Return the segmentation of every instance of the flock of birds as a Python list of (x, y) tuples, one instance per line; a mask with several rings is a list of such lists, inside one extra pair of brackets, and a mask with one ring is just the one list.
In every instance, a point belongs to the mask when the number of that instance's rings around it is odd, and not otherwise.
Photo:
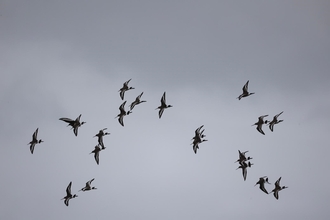
[[(274, 197), (277, 199), (279, 198), (278, 192), (289, 187), (285, 186), (280, 186), (280, 184), (281, 176), (275, 183), (275, 188), (270, 192), (267, 191), (265, 187), (265, 183), (271, 184), (268, 182), (268, 178), (269, 177), (265, 176), (264, 177), (260, 177), (258, 181), (255, 185), (255, 186), (259, 184), (259, 188), (264, 192), (267, 194), (273, 193)], [(278, 118), (283, 112), (283, 111), (278, 114), (274, 116), (272, 121), (268, 121), (263, 119), (269, 115), (264, 115), (259, 117), (257, 122), (251, 126), (257, 125), (256, 130), (257, 128), (257, 131), (264, 135), (265, 135), (264, 131), (262, 129), (262, 125), (267, 124), (269, 125), (269, 128), (273, 133), (274, 125), (284, 121), (282, 120), (278, 120)], [(245, 154), (249, 151), (242, 152), (238, 149), (239, 155), (239, 159), (235, 162), (239, 162), (240, 166), (236, 169), (242, 169), (242, 173), (244, 181), (246, 180), (247, 176), (247, 168), (252, 166), (253, 164), (249, 161), (253, 158), (251, 157), (246, 157)], [(239, 100), (244, 97), (247, 97), (255, 93), (252, 93), (248, 92), (248, 85), (249, 81), (247, 81), (243, 88), (242, 87), (243, 93), (238, 97), (237, 97)]]
[[(142, 98), (143, 92), (129, 105), (130, 110), (126, 111), (125, 108), (126, 100), (119, 107), (120, 112), (117, 116), (120, 125), (124, 126), (124, 116), (131, 114), (134, 107), (146, 101), (140, 99)], [(259, 184), (260, 189), (267, 194), (273, 193), (274, 196), (277, 200), (279, 197), (278, 192), (289, 187), (280, 185), (281, 176), (275, 183), (275, 188), (270, 192), (267, 191), (265, 187), (265, 183), (269, 184), (267, 175), (259, 178), (259, 179), (255, 186)], [(269, 125), (269, 128), (273, 133), (274, 125), (284, 121), (277, 118), (284, 112), (282, 112), (274, 116), (271, 122), (263, 119), (269, 115), (264, 115), (259, 117), (257, 122), (251, 126), (257, 125), (256, 129), (262, 134), (265, 135), (262, 129), (263, 124)], [(94, 153), (94, 159), (99, 166), (99, 152), (106, 149), (103, 142), (103, 137), (111, 134), (104, 131), (108, 128), (104, 128), (97, 133), (94, 137), (98, 137), (98, 143), (90, 154)], [(238, 149), (239, 155), (237, 162), (241, 165), (236, 169), (242, 169), (243, 180), (245, 181), (247, 177), (247, 168), (253, 165), (250, 161), (252, 157), (244, 155), (249, 151), (242, 152)], [(193, 140), (192, 144), (194, 153), (196, 154), (200, 144), (208, 140), (203, 138), (207, 136), (204, 133), (205, 129), (203, 129), (204, 125), (202, 125), (195, 130), (195, 136), (190, 140)], [(74, 135), (78, 136), (78, 128), (87, 122), (81, 122), (81, 113), (75, 120), (68, 118), (60, 118), (59, 120), (66, 122), (73, 130)], [(166, 92), (164, 92), (160, 101), (161, 102), (160, 106), (156, 108), (159, 118), (162, 117), (164, 110), (174, 106), (166, 104)], [(29, 144), (31, 153), (33, 154), (36, 144), (42, 144), (43, 140), (37, 138), (38, 132), (38, 127), (32, 136), (32, 140)], [(66, 189), (66, 195), (63, 199), (65, 205), (69, 207), (69, 200), (78, 197), (76, 194), (72, 195), (71, 190), (72, 182), (70, 182)], [(128, 87), (128, 83), (132, 80), (130, 79), (124, 83), (122, 88), (119, 90), (121, 99), (124, 100), (125, 91), (136, 89), (132, 87)], [(236, 99), (240, 99), (251, 95), (255, 93), (248, 92), (248, 85), (249, 81), (247, 81), (243, 88), (243, 93)], [(98, 189), (91, 186), (94, 179), (87, 181), (85, 187), (78, 191), (88, 191)]]

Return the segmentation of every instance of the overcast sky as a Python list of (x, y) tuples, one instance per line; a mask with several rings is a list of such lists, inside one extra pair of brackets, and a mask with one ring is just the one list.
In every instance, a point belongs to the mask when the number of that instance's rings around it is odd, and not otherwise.
[[(174, 220), (229, 219), (329, 219), (330, 174), (329, 170), (330, 54), (330, 1), (220, 1), (216, 0), (136, 1), (36, 1), (0, 0), (0, 101), (1, 105), (0, 130), (2, 149), (0, 156), (1, 185), (0, 190), (0, 219), (59, 219)], [(126, 107), (143, 91), (142, 100), (148, 101), (135, 107), (132, 113), (124, 118), (125, 128), (115, 119), (122, 103), (118, 91), (128, 79), (135, 89), (125, 93)], [(272, 190), (277, 179), (282, 176), (281, 184), (290, 187), (279, 192), (279, 200), (262, 192), (255, 184), (261, 176), (268, 176), (271, 185), (265, 185), (268, 191)], [(282, 123), (275, 125), (273, 133), (267, 126), (263, 126), (264, 136), (251, 126), (262, 115), (268, 114), (268, 120), (282, 111)], [(105, 127), (112, 134), (104, 137), (106, 149), (100, 152), (100, 164), (97, 165), (91, 152), (97, 143), (96, 133)], [(237, 170), (238, 150), (247, 151), (254, 165), (248, 169), (247, 181), (243, 180), (241, 170)], [(195, 128), (204, 125), (207, 142), (202, 143), (195, 155), (191, 143)], [(65, 117), (74, 119), (80, 115), (87, 123), (81, 126), (77, 138), (60, 118)], [(167, 103), (175, 106), (165, 110), (160, 120), (156, 109), (160, 104), (160, 98), (166, 90)], [(70, 181), (72, 181), (72, 192), (79, 196), (71, 200), (68, 208), (61, 200)], [(43, 143), (37, 144), (32, 156), (28, 144), (37, 127)], [(249, 91), (255, 94), (241, 100), (235, 99), (240, 95), (246, 80), (250, 80)], [(78, 192), (91, 178), (97, 191)]]

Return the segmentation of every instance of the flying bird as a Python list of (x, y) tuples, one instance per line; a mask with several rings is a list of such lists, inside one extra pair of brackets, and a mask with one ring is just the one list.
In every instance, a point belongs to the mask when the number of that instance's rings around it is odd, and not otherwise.
[(82, 125), (86, 123), (87, 122), (80, 122), (81, 114), (74, 120), (67, 118), (62, 118), (58, 119), (61, 120), (69, 124), (67, 125), (70, 126), (71, 126), (76, 137), (78, 134), (78, 128)]
[(207, 141), (206, 139), (202, 139), (207, 135), (204, 135), (203, 133), (205, 129), (204, 128), (201, 132), (201, 128), (202, 129), (204, 125), (203, 125), (199, 127), (195, 130), (195, 135), (192, 139), (193, 141), (192, 146), (193, 144), (193, 150), (196, 155), (198, 148), (199, 150), (199, 144), (205, 141)]
[(136, 89), (132, 87), (128, 87), (128, 83), (132, 80), (130, 79), (124, 83), (122, 88), (119, 90), (121, 99), (123, 100), (124, 99), (124, 95), (126, 91), (133, 89)]
[(280, 184), (281, 176), (275, 183), (275, 187), (272, 191), (275, 198), (278, 199), (279, 199), (279, 197), (278, 192), (282, 190), (282, 189), (289, 188), (285, 186), (282, 186), (281, 188)]
[(133, 112), (129, 111), (127, 111), (126, 113), (125, 108), (126, 101), (124, 101), (120, 106), (119, 108), (120, 112), (117, 116), (116, 119), (118, 116), (118, 120), (121, 125), (124, 126), (124, 124), (123, 120), (124, 116), (128, 115)]
[(40, 143), (43, 142), (40, 138), (40, 140), (37, 139), (38, 129), (38, 127), (35, 132), (34, 132), (32, 136), (32, 140), (33, 141), (29, 142), (28, 146), (30, 143), (30, 148), (31, 154), (33, 154), (35, 146), (35, 145)]
[(61, 199), (64, 200), (65, 205), (68, 206), (69, 206), (69, 200), (73, 198), (78, 197), (76, 194), (72, 195), (71, 192), (71, 187), (72, 183), (71, 181), (67, 187), (66, 191), (67, 195), (63, 198)]
[(99, 153), (101, 150), (101, 148), (97, 145), (96, 144), (95, 148), (90, 154), (94, 153), (94, 157), (97, 164), (99, 165)]
[(141, 99), (141, 98), (143, 94), (143, 92), (138, 96), (136, 97), (135, 101), (131, 103), (130, 107), (130, 111), (132, 111), (135, 106), (144, 102), (147, 102), (143, 100), (142, 102)]
[(250, 96), (251, 95), (255, 93), (249, 93), (248, 90), (248, 86), (249, 80), (248, 80), (245, 85), (244, 85), (242, 89), (243, 91), (243, 93), (238, 97), (237, 97), (239, 100), (244, 97)]
[(282, 110), (282, 112), (274, 116), (272, 121), (269, 122), (269, 127), (272, 132), (273, 132), (274, 125), (279, 123), (283, 121), (284, 120), (280, 120), (276, 119), (284, 112)]
[(161, 105), (157, 108), (156, 109), (156, 110), (159, 109), (159, 117), (160, 119), (163, 113), (166, 108), (173, 107), (172, 105), (167, 105), (166, 102), (166, 93), (165, 91), (161, 99)]
[(262, 129), (262, 125), (267, 123), (269, 121), (265, 120), (265, 121), (263, 120), (265, 116), (266, 117), (269, 115), (262, 115), (264, 116), (260, 116), (258, 119), (258, 122), (257, 122), (251, 126), (257, 125), (256, 129), (262, 134), (265, 135), (265, 134)]
[(268, 177), (266, 176), (262, 177), (260, 177), (259, 180), (255, 185), (259, 184), (259, 188), (264, 192), (267, 194), (268, 194), (268, 193), (264, 185), (266, 183), (270, 184), (268, 181)]
[(87, 182), (86, 181), (86, 186), (80, 190), (78, 191), (87, 191), (97, 189), (97, 188), (91, 186), (91, 184), (94, 179), (93, 177), (93, 179)]
[(103, 148), (101, 149), (105, 149), (103, 141), (103, 136), (108, 135), (109, 135), (111, 134), (107, 132), (103, 132), (108, 128), (105, 128), (101, 130), (100, 129), (99, 133), (94, 136), (94, 137), (98, 137), (98, 141), (99, 145)]

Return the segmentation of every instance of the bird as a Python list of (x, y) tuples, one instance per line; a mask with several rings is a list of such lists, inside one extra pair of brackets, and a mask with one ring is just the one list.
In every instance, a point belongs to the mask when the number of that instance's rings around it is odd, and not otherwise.
[(267, 123), (269, 121), (265, 120), (265, 121), (263, 120), (265, 116), (266, 117), (269, 115), (262, 115), (264, 116), (260, 116), (258, 119), (258, 122), (257, 122), (251, 126), (257, 125), (256, 129), (262, 134), (265, 135), (265, 134), (262, 129), (262, 125)]
[(62, 118), (58, 119), (68, 123), (68, 126), (71, 126), (76, 137), (78, 134), (78, 128), (82, 125), (86, 123), (87, 122), (80, 122), (81, 114), (74, 120), (67, 118)]
[(279, 199), (279, 197), (278, 192), (282, 190), (282, 189), (289, 188), (285, 186), (282, 186), (281, 188), (280, 184), (281, 176), (275, 183), (275, 188), (270, 192), (273, 192), (274, 197), (277, 199)]
[(96, 189), (98, 188), (92, 187), (91, 188), (91, 184), (94, 179), (93, 177), (93, 179), (87, 182), (86, 181), (86, 186), (80, 190), (78, 191), (87, 191)]
[(236, 170), (241, 168), (242, 169), (242, 173), (244, 181), (246, 180), (247, 174), (247, 167), (251, 167), (253, 164), (250, 162), (246, 163), (245, 161), (241, 162), (240, 161), (240, 165)]
[(240, 162), (244, 162), (248, 160), (253, 159), (252, 157), (246, 157), (245, 154), (246, 153), (249, 151), (241, 152), (239, 151), (241, 150), (238, 150), (239, 154), (239, 158), (236, 162), (235, 160), (235, 164), (237, 162), (242, 163)]
[(71, 181), (67, 187), (66, 191), (67, 195), (63, 198), (61, 199), (64, 200), (64, 204), (67, 206), (69, 206), (69, 200), (73, 198), (78, 197), (76, 194), (72, 195), (71, 192), (71, 187), (72, 183)]
[(100, 129), (99, 133), (94, 136), (94, 137), (98, 137), (98, 141), (99, 145), (103, 148), (101, 149), (105, 149), (103, 141), (103, 136), (108, 135), (110, 135), (110, 133), (106, 132), (103, 131), (107, 129), (108, 128), (105, 128), (101, 130)]
[(33, 133), (32, 137), (32, 141), (27, 144), (29, 145), (30, 143), (30, 148), (31, 154), (33, 154), (35, 146), (35, 145), (40, 143), (44, 141), (40, 139), (40, 140), (37, 139), (38, 129), (38, 127), (34, 133)]
[(131, 113), (133, 112), (129, 111), (126, 112), (124, 106), (125, 108), (125, 105), (127, 101), (124, 101), (120, 106), (119, 108), (120, 112), (117, 116), (116, 119), (118, 116), (118, 120), (121, 125), (124, 126), (123, 117), (130, 114)]
[(205, 141), (208, 141), (205, 139), (201, 139), (203, 138), (207, 135), (204, 135), (203, 133), (205, 129), (204, 128), (201, 132), (201, 128), (202, 129), (204, 125), (203, 125), (199, 127), (195, 130), (195, 135), (192, 139), (193, 141), (192, 146), (193, 144), (193, 150), (195, 154), (197, 153), (197, 149), (199, 149), (199, 144)]
[(249, 80), (248, 80), (245, 85), (244, 85), (242, 89), (243, 91), (243, 93), (238, 97), (237, 97), (239, 100), (244, 97), (250, 96), (251, 95), (256, 93), (249, 93), (248, 90), (248, 86)]
[(126, 91), (133, 89), (136, 89), (132, 87), (128, 87), (128, 83), (132, 80), (130, 79), (124, 83), (122, 88), (119, 90), (121, 99), (124, 100), (124, 95)]
[(264, 185), (265, 183), (265, 182), (269, 184), (270, 184), (268, 181), (268, 177), (266, 176), (262, 177), (260, 177), (259, 180), (255, 185), (259, 184), (259, 188), (264, 192), (267, 194), (268, 194), (268, 193)]
[(101, 148), (97, 145), (96, 144), (95, 148), (90, 154), (94, 153), (94, 157), (97, 164), (99, 165), (99, 153), (101, 150)]
[(143, 100), (143, 101), (140, 100), (143, 94), (143, 92), (138, 96), (136, 97), (135, 101), (131, 103), (130, 107), (130, 111), (132, 111), (135, 106), (144, 102), (147, 102)]
[(273, 132), (274, 125), (279, 123), (283, 121), (284, 120), (280, 120), (276, 119), (284, 112), (282, 110), (282, 112), (274, 116), (272, 121), (269, 122), (269, 127), (272, 132)]
[(166, 108), (173, 107), (172, 105), (167, 105), (166, 102), (166, 93), (165, 91), (161, 99), (161, 105), (157, 108), (156, 109), (156, 110), (159, 109), (159, 117), (160, 119), (163, 113)]

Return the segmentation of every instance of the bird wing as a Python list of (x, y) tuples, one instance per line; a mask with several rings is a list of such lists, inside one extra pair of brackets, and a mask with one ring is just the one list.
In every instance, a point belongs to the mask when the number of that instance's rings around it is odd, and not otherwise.
[(272, 132), (273, 132), (273, 129), (274, 125), (273, 120), (271, 123), (270, 121), (269, 127)]
[(132, 102), (130, 106), (130, 110), (134, 110), (133, 109), (138, 102), (137, 100), (136, 100)]
[(267, 194), (268, 194), (268, 193), (264, 185), (264, 181), (263, 183), (260, 183), (260, 187), (259, 188), (264, 192)]
[(97, 164), (99, 165), (99, 151), (97, 151), (94, 153), (94, 157)]
[(161, 99), (161, 105), (164, 106), (166, 105), (166, 93), (165, 91)]
[(247, 169), (244, 165), (242, 168), (242, 174), (245, 182), (247, 175)]
[(71, 196), (71, 188), (72, 182), (70, 182), (69, 185), (68, 185), (66, 190), (67, 196)]
[(275, 188), (280, 188), (280, 184), (281, 176), (275, 183)]
[(262, 124), (259, 124), (256, 129), (262, 134), (265, 135), (262, 129)]
[(73, 131), (76, 137), (78, 134), (78, 126), (75, 126)]
[(61, 118), (58, 120), (61, 120), (68, 123), (74, 122), (75, 121), (69, 118)]
[(278, 193), (279, 191), (278, 190), (274, 190), (274, 193), (273, 194), (276, 199), (279, 199), (279, 194)]
[(282, 110), (282, 112), (274, 116), (276, 117), (276, 118), (280, 116), (283, 112)]
[(64, 202), (66, 206), (69, 206), (69, 202), (70, 198), (65, 198)]
[(243, 91), (243, 93), (248, 93), (248, 86), (249, 80), (248, 80), (245, 85), (244, 85), (242, 89)]
[(120, 96), (122, 100), (124, 99), (124, 95), (126, 90), (122, 89), (124, 90), (120, 90)]
[(119, 123), (123, 126), (124, 126), (123, 117), (123, 115), (121, 115), (118, 119)]
[(142, 96), (143, 94), (143, 91), (137, 98), (139, 101)]
[(34, 133), (33, 132), (32, 138), (33, 140), (37, 140), (38, 129), (38, 127)]
[(124, 111), (125, 113), (125, 109), (124, 108), (127, 101), (125, 101), (120, 105), (119, 109), (122, 113)]
[(80, 122), (81, 114), (76, 118), (76, 120), (74, 121)]
[(123, 84), (124, 86), (128, 86), (128, 83), (132, 80), (130, 79)]
[(160, 108), (159, 113), (159, 117), (160, 119), (164, 111), (164, 108)]
[(93, 179), (89, 181), (86, 183), (86, 187), (90, 187), (92, 182), (93, 182), (94, 178)]
[(35, 145), (35, 143), (31, 143), (30, 148), (31, 153), (33, 154)]

